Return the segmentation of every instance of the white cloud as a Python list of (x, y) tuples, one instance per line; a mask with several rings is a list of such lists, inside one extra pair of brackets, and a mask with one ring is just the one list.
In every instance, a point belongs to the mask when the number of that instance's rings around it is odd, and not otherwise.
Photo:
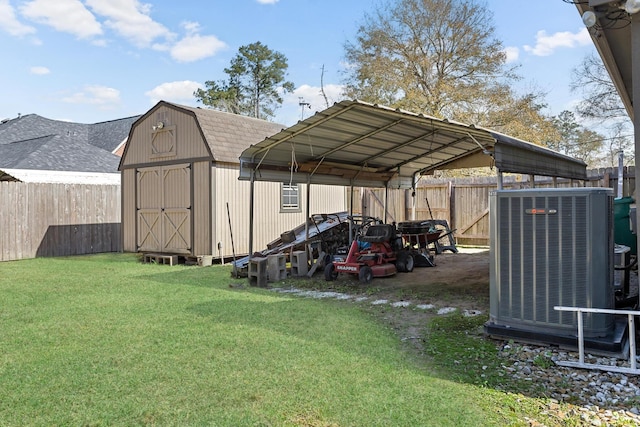
[(274, 4), (278, 2), (280, 0), (256, 0), (261, 4)]
[(30, 68), (30, 73), (36, 75), (43, 75), (50, 74), (50, 70), (46, 67), (42, 66), (34, 66)]
[[(284, 95), (282, 107), (276, 111), (275, 121), (288, 126), (295, 124), (299, 120), (308, 118), (316, 112), (321, 111), (327, 108), (327, 104), (319, 86), (311, 86), (306, 84), (299, 87), (292, 93)], [(342, 95), (344, 85), (330, 84), (324, 86), (324, 91), (326, 95), (329, 106), (331, 106), (336, 102), (343, 100)], [(309, 106), (303, 106), (299, 104), (302, 101), (311, 105)]]
[(150, 17), (151, 7), (149, 4), (143, 4), (136, 0), (87, 0), (86, 2), (93, 12), (99, 15), (106, 17), (105, 25), (138, 47), (148, 47), (158, 38), (163, 37), (169, 39), (175, 37), (168, 29), (161, 24), (155, 21)]
[(573, 33), (568, 31), (555, 33), (552, 35), (547, 35), (546, 31), (542, 30), (538, 31), (536, 35), (536, 45), (532, 47), (528, 45), (524, 46), (525, 51), (529, 52), (537, 56), (548, 56), (554, 53), (555, 50), (559, 48), (572, 48), (592, 44), (591, 39), (587, 29), (583, 28), (576, 33)]
[(180, 62), (191, 62), (215, 55), (218, 51), (225, 49), (227, 45), (214, 36), (201, 36), (196, 34), (187, 36), (176, 43), (170, 50), (172, 58)]
[(189, 21), (185, 21), (181, 23), (181, 25), (185, 30), (185, 31), (188, 35), (192, 35), (197, 34), (200, 32), (200, 24), (197, 22)]
[(172, 102), (184, 103), (191, 104), (195, 104), (195, 98), (193, 94), (198, 88), (204, 88), (204, 85), (193, 81), (186, 80), (184, 81), (178, 81), (162, 83), (149, 91), (145, 92), (145, 96), (149, 97), (152, 104), (154, 104), (161, 100)]
[(187, 35), (169, 48), (161, 45), (153, 46), (157, 50), (169, 50), (172, 58), (179, 62), (191, 62), (206, 58), (214, 55), (221, 50), (226, 49), (227, 45), (216, 37), (212, 35), (208, 36), (203, 36), (199, 34), (200, 28), (200, 24), (196, 22), (186, 21), (181, 24)]
[(506, 56), (506, 63), (509, 63), (517, 61), (519, 57), (519, 48), (517, 47), (507, 47), (503, 50)]
[(36, 29), (30, 26), (23, 24), (17, 20), (14, 8), (9, 4), (9, 0), (0, 0), (0, 29), (5, 31), (12, 36), (23, 36), (35, 33)]
[(79, 38), (87, 38), (96, 36), (102, 34), (102, 29), (100, 24), (91, 12), (85, 8), (83, 4), (78, 0), (57, 0), (53, 2), (49, 0), (33, 0), (24, 3), (20, 9), (21, 13), (26, 17), (37, 22), (48, 25), (59, 31), (72, 34)]
[(323, 110), (327, 108), (327, 100), (330, 106), (334, 103), (342, 100), (341, 95), (344, 88), (343, 85), (334, 84), (324, 85), (324, 91), (327, 98), (326, 102), (322, 92), (322, 88), (318, 86), (312, 86), (304, 84), (294, 90), (293, 94), (288, 94), (285, 98), (285, 103), (300, 103), (300, 98), (311, 105), (310, 110), (314, 112)]
[[(103, 47), (107, 45), (107, 40), (103, 37), (96, 37), (104, 34), (103, 30), (109, 29), (138, 48), (151, 48), (158, 51), (168, 52), (176, 62), (191, 62), (212, 56), (221, 50), (227, 48), (226, 44), (215, 36), (200, 34), (200, 24), (196, 22), (185, 22), (181, 24), (186, 34), (176, 42), (177, 35), (158, 22), (154, 21), (151, 16), (151, 5), (142, 3), (138, 0), (83, 0), (37, 0), (28, 0), (19, 8), (24, 16), (36, 22), (50, 26), (56, 30), (72, 34), (81, 39), (90, 38), (93, 45)], [(16, 19), (13, 8), (8, 4), (9, 0), (0, 0), (0, 28), (17, 35), (33, 33), (36, 29), (20, 24)]]
[(81, 92), (75, 93), (68, 97), (63, 98), (62, 100), (67, 103), (78, 104), (84, 104), (104, 106), (111, 106), (120, 102), (120, 92), (116, 89), (98, 85), (86, 85)]

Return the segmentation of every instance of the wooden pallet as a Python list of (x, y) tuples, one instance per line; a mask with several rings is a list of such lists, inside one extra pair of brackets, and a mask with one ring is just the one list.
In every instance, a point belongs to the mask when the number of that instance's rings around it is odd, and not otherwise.
[(159, 254), (149, 253), (143, 255), (143, 262), (148, 263), (163, 264), (174, 265), (178, 264), (178, 255), (164, 254)]

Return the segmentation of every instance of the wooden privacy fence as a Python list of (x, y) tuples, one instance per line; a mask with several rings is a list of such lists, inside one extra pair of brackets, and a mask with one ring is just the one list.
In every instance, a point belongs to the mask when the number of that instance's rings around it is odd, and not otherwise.
[[(120, 185), (51, 184), (11, 182), (0, 182), (0, 261), (14, 260), (44, 256), (62, 256), (93, 253), (122, 251)], [(384, 219), (389, 223), (412, 220), (414, 210), (416, 219), (446, 219), (452, 229), (456, 229), (455, 236), (458, 244), (489, 245), (488, 197), (490, 191), (496, 189), (498, 180), (494, 177), (437, 179), (421, 179), (414, 195), (411, 190), (390, 189), (387, 193), (387, 213), (383, 212), (385, 189), (354, 189), (354, 212)], [(617, 196), (618, 180), (617, 168), (588, 170), (588, 179), (584, 181), (557, 180), (555, 184), (560, 187), (577, 186), (604, 187), (614, 188)], [(531, 188), (531, 178), (525, 176), (504, 176), (504, 189)], [(624, 168), (623, 187), (623, 196), (632, 196), (635, 189), (635, 172), (633, 167)], [(537, 178), (534, 182), (535, 187), (552, 187), (555, 183), (549, 178)]]
[[(385, 189), (354, 188), (353, 203), (354, 213), (380, 218), (389, 223), (425, 219), (435, 219), (446, 220), (455, 231), (454, 235), (458, 244), (477, 245), (489, 245), (489, 193), (497, 188), (497, 177), (475, 177), (471, 178), (437, 179), (421, 179), (416, 187), (415, 193), (411, 190), (389, 189), (387, 193), (387, 207), (386, 216), (384, 211)], [(588, 170), (588, 179), (584, 181), (576, 181), (538, 177), (532, 183), (530, 176), (505, 176), (503, 180), (503, 189), (539, 188), (583, 186), (590, 187), (612, 187), (618, 196), (618, 177), (617, 168)], [(635, 167), (624, 167), (622, 197), (633, 196), (635, 189)]]
[(121, 251), (120, 198), (120, 185), (57, 184), (43, 183), (0, 182), (0, 261), (4, 261), (47, 256), (62, 256), (117, 251)]

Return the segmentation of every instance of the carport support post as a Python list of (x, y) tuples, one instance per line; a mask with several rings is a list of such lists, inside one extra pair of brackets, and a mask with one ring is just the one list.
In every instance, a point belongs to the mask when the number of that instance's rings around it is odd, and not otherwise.
[[(349, 205), (350, 212), (350, 216), (353, 217), (354, 207), (353, 209), (354, 197), (354, 189), (353, 180), (351, 183), (350, 190), (351, 188), (350, 197), (350, 207)], [(353, 221), (349, 220), (349, 248), (352, 242), (353, 231)]]
[(255, 176), (255, 172), (252, 168), (250, 182), (250, 195), (249, 218), (249, 259), (253, 258), (252, 257), (253, 251), (253, 238), (254, 216), (254, 192)]
[(387, 212), (388, 194), (389, 190), (388, 185), (388, 183), (385, 183), (384, 201), (383, 204), (384, 213), (383, 215), (384, 221), (383, 221), (386, 225), (387, 221)]
[(411, 190), (411, 220), (414, 221), (416, 220), (416, 200), (418, 200), (418, 191), (415, 184), (413, 184), (413, 188)]
[[(631, 14), (631, 39), (632, 89), (633, 120), (634, 128), (634, 141), (636, 165), (639, 158), (640, 160), (640, 114), (636, 108), (640, 105), (640, 13)], [(635, 190), (635, 197), (636, 203), (640, 198), (640, 186), (636, 185)], [(640, 209), (636, 209), (636, 224), (640, 224)], [(636, 239), (640, 242), (640, 233), (636, 233)], [(636, 166), (636, 171), (639, 169)]]
[(416, 214), (417, 186), (417, 181), (414, 175), (413, 182), (413, 183), (411, 191), (412, 202), (411, 207), (411, 220), (415, 221), (416, 219)]
[(411, 220), (415, 221), (416, 219), (416, 206), (417, 194), (415, 186), (412, 190), (411, 195), (412, 199), (411, 212)]
[[(306, 241), (309, 242), (309, 234), (310, 212), (310, 198), (311, 176), (309, 175), (307, 179), (306, 188), (305, 214), (307, 219), (305, 222), (305, 237)], [(307, 243), (308, 259), (314, 262), (311, 256), (312, 254), (309, 243), (308, 243)]]
[(498, 190), (502, 190), (503, 188), (503, 175), (502, 171), (498, 170), (497, 173), (497, 188)]

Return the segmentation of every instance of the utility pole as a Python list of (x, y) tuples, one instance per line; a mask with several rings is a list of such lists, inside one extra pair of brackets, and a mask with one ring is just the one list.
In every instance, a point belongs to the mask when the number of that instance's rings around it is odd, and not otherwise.
[(305, 106), (311, 109), (311, 104), (307, 102), (304, 101), (303, 97), (299, 97), (299, 106), (301, 106), (301, 120), (304, 120), (304, 112)]

